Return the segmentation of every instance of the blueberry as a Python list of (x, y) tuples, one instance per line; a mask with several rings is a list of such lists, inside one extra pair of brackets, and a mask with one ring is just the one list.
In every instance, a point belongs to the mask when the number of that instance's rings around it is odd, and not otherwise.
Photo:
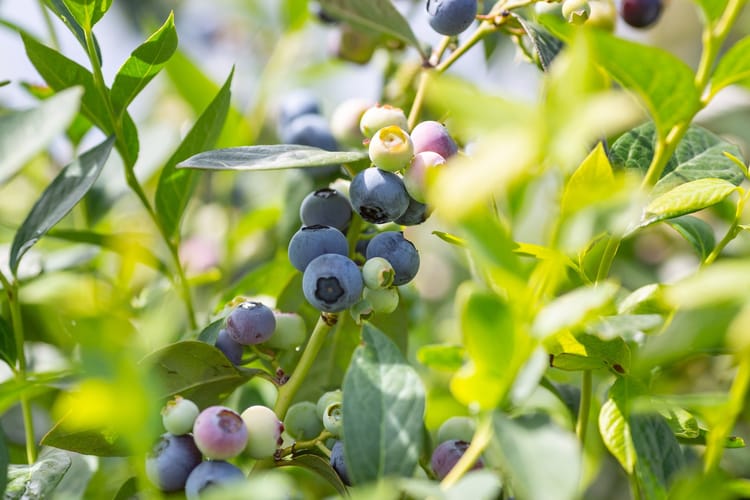
[(625, 22), (631, 26), (638, 28), (645, 28), (655, 23), (660, 16), (663, 6), (663, 0), (623, 0), (621, 4), (620, 11), (621, 16)]
[(218, 461), (207, 461), (203, 462), (196, 467), (189, 476), (185, 485), (185, 492), (187, 500), (197, 500), (212, 487), (230, 484), (236, 482), (243, 481), (245, 477), (242, 471), (234, 465), (224, 461), (216, 460)]
[(391, 286), (395, 275), (392, 265), (385, 259), (381, 257), (375, 257), (366, 261), (362, 268), (363, 279), (365, 286), (371, 289), (377, 289)]
[(413, 145), (409, 135), (404, 130), (397, 126), (391, 125), (380, 129), (374, 134), (370, 141), (368, 150), (371, 161), (379, 168), (386, 171), (395, 172), (403, 169), (408, 165), (412, 158), (414, 153)]
[(375, 167), (369, 167), (358, 173), (351, 182), (349, 194), (353, 208), (359, 213), (364, 220), (379, 224), (393, 221), (402, 215), (408, 207), (409, 198), (401, 178), (391, 172), (387, 172)]
[(257, 459), (271, 458), (275, 452), (282, 443), (281, 433), (283, 432), (284, 426), (273, 411), (269, 408), (261, 405), (256, 405), (250, 407), (243, 411), (241, 416), (248, 430), (248, 440), (246, 449), (251, 457)]
[(342, 402), (333, 402), (327, 406), (323, 414), (323, 427), (335, 437), (339, 436), (342, 430), (343, 420), (343, 409)]
[(426, 191), (427, 179), (435, 168), (441, 165), (445, 164), (445, 159), (439, 154), (432, 151), (423, 151), (414, 155), (404, 175), (404, 184), (409, 195), (415, 200), (424, 203), (426, 200)]
[(451, 440), (458, 440), (470, 442), (473, 437), (476, 427), (476, 423), (471, 417), (463, 416), (454, 416), (445, 420), (438, 430), (436, 440), (440, 443)]
[(349, 478), (344, 458), (344, 449), (342, 441), (336, 441), (331, 449), (330, 464), (344, 484), (351, 486), (351, 482)]
[(316, 404), (308, 401), (302, 401), (294, 404), (290, 406), (284, 419), (284, 428), (288, 434), (297, 440), (302, 441), (313, 439), (319, 435), (323, 429), (323, 423), (320, 415), (317, 413)]
[(370, 138), (379, 130), (385, 127), (394, 125), (404, 130), (408, 130), (408, 124), (406, 116), (402, 109), (388, 105), (375, 105), (365, 111), (360, 120), (360, 130), (366, 138)]
[(570, 24), (582, 24), (587, 21), (591, 13), (591, 7), (588, 0), (564, 0), (562, 4), (562, 15)]
[(393, 312), (397, 307), (399, 303), (399, 295), (397, 290), (394, 286), (387, 288), (374, 289), (366, 288), (364, 291), (364, 298), (371, 306), (374, 312), (389, 314)]
[(589, 26), (612, 32), (615, 28), (617, 12), (612, 0), (592, 0), (589, 2), (590, 12), (588, 19), (585, 24)]
[(398, 218), (394, 222), (400, 225), (407, 226), (412, 226), (422, 224), (429, 216), (431, 211), (429, 209), (427, 205), (414, 199), (410, 195), (409, 199), (409, 203), (405, 212)]
[(338, 389), (333, 391), (329, 391), (320, 396), (316, 404), (316, 411), (322, 420), (325, 410), (330, 404), (338, 402), (342, 402), (343, 398), (342, 390)]
[(168, 432), (174, 435), (183, 435), (189, 433), (192, 429), (195, 421), (200, 411), (197, 405), (193, 402), (178, 395), (167, 403), (161, 412), (163, 425)]
[(363, 135), (360, 129), (360, 122), (363, 115), (372, 105), (371, 101), (359, 98), (353, 98), (342, 101), (336, 108), (331, 116), (330, 124), (332, 133), (339, 142), (348, 146), (357, 147), (362, 146)]
[(428, 0), (426, 6), (430, 26), (437, 32), (443, 35), (450, 36), (454, 36), (460, 34), (468, 28), (474, 20), (478, 9), (478, 4), (477, 0)]
[(146, 459), (146, 473), (150, 481), (162, 491), (167, 492), (177, 491), (183, 489), (190, 473), (202, 460), (202, 456), (191, 435), (183, 435), (177, 436), (167, 433), (161, 436), (159, 441)]
[(299, 346), (304, 343), (306, 336), (306, 325), (303, 318), (299, 315), (295, 313), (279, 312), (275, 312), (276, 325), (276, 329), (274, 333), (264, 344), (275, 349), (292, 349)]
[(258, 302), (246, 301), (236, 306), (227, 317), (226, 322), (226, 329), (230, 337), (237, 342), (244, 345), (249, 345), (261, 343), (269, 339), (275, 330), (275, 318), (272, 310), (263, 304)]
[(348, 243), (346, 238), (341, 231), (333, 227), (320, 225), (314, 225), (312, 226), (304, 226), (294, 234), (289, 243), (288, 250), (289, 259), (292, 265), (297, 269), (304, 272), (311, 261), (323, 254), (336, 254), (344, 256), (348, 255)]
[(352, 209), (349, 200), (337, 190), (329, 188), (324, 188), (315, 191), (307, 195), (303, 200), (300, 206), (300, 217), (304, 226), (322, 225), (334, 227), (343, 233), (348, 229), (352, 216)]
[(446, 127), (441, 123), (434, 121), (423, 121), (416, 125), (411, 133), (411, 137), (414, 147), (414, 153), (417, 154), (426, 151), (430, 151), (440, 154), (445, 160), (457, 153), (458, 148), (455, 142), (448, 132)]
[(235, 365), (239, 365), (241, 362), (244, 350), (244, 346), (232, 338), (226, 329), (221, 329), (218, 334), (215, 343), (215, 347), (219, 349), (226, 356), (229, 361)]
[(202, 411), (198, 416), (193, 427), (193, 435), (196, 445), (207, 458), (223, 460), (237, 456), (246, 447), (248, 436), (248, 430), (239, 414), (229, 408), (221, 406), (210, 406)]
[(301, 116), (310, 114), (313, 115), (320, 115), (320, 108), (318, 98), (311, 92), (304, 89), (298, 89), (286, 95), (280, 103), (278, 114), (278, 122), (281, 131), (295, 119)]
[(420, 259), (417, 250), (409, 240), (405, 239), (402, 232), (388, 231), (379, 234), (372, 239), (368, 246), (366, 256), (368, 260), (374, 257), (381, 257), (387, 260), (392, 266), (395, 272), (393, 285), (397, 286), (405, 284), (412, 280), (416, 275), (419, 268)]
[[(438, 479), (441, 480), (448, 474), (469, 447), (469, 442), (458, 440), (450, 440), (442, 443), (433, 451), (431, 458), (431, 466)], [(483, 463), (480, 458), (470, 470), (474, 470), (483, 468)]]
[(363, 284), (360, 270), (354, 262), (347, 257), (336, 254), (324, 254), (313, 260), (307, 267), (303, 275), (303, 292), (308, 302), (318, 310), (328, 312), (339, 312), (352, 306), (359, 300), (363, 289)]

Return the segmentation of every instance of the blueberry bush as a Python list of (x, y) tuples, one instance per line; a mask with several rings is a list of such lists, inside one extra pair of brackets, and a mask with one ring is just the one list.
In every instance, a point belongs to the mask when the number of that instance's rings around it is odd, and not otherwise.
[[(231, 2), (188, 3), (97, 0), (38, 0), (43, 29), (32, 29), (0, 8), (1, 30), (17, 44), (2, 53), (18, 55), (35, 73), (30, 79), (0, 73), (0, 375), (0, 487), (6, 499), (35, 498), (302, 498), (673, 499), (750, 497), (750, 457), (743, 438), (750, 430), (748, 392), (750, 381), (750, 251), (748, 201), (750, 26), (745, 0), (621, 0), (295, 0)], [(105, 39), (118, 22), (147, 32), (121, 61)]]

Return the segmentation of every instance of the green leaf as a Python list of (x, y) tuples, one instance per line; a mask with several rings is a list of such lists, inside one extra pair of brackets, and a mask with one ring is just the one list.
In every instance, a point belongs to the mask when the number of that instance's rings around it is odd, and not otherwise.
[(631, 435), (637, 459), (635, 466), (635, 473), (646, 498), (666, 498), (666, 493), (670, 480), (678, 470), (684, 466), (684, 458), (676, 438), (663, 417), (657, 414), (641, 415), (630, 415), (629, 422)]
[(30, 248), (50, 229), (56, 224), (79, 202), (91, 187), (99, 175), (110, 153), (115, 138), (110, 137), (102, 143), (83, 154), (77, 159), (65, 167), (45, 190), (32, 208), (29, 214), (19, 228), (15, 235), (10, 252), (10, 269), (16, 274), (21, 257)]
[(112, 85), (111, 97), (115, 113), (119, 115), (135, 97), (161, 70), (177, 49), (178, 40), (172, 12), (161, 27), (148, 38), (145, 42), (135, 49), (119, 70)]
[(692, 439), (700, 436), (700, 428), (697, 419), (689, 412), (681, 408), (673, 407), (660, 412), (665, 419), (670, 428), (677, 438)]
[(578, 288), (555, 299), (544, 307), (537, 315), (532, 326), (532, 333), (535, 337), (543, 339), (564, 330), (573, 329), (603, 314), (612, 309), (615, 296), (619, 290), (619, 286), (612, 282), (603, 282), (593, 286), (587, 286)]
[(577, 498), (580, 478), (582, 458), (579, 442), (573, 434), (562, 429), (550, 421), (547, 416), (540, 414), (524, 416), (516, 419), (510, 419), (499, 412), (493, 415), (494, 437), (486, 453), (497, 456), (502, 470), (506, 476), (517, 498), (562, 500)]
[[(85, 32), (83, 28), (66, 4), (65, 0), (44, 0), (46, 4), (73, 34), (83, 48), (86, 54), (88, 51)], [(102, 60), (100, 48), (95, 36), (92, 34), (99, 62)]]
[(8, 470), (10, 461), (9, 456), (8, 449), (5, 440), (4, 436), (0, 435), (0, 494), (4, 494), (6, 490), (8, 479)]
[(229, 362), (221, 351), (211, 345), (197, 341), (184, 341), (169, 345), (150, 354), (140, 361), (140, 364), (150, 370), (151, 376), (162, 388), (160, 399), (167, 399), (178, 394), (193, 401), (201, 408), (222, 402), (236, 388), (246, 382), (256, 374), (258, 370), (240, 369)]
[(621, 338), (617, 337), (610, 340), (604, 340), (595, 335), (585, 334), (574, 336), (566, 330), (549, 339), (545, 342), (550, 358), (550, 366), (564, 370), (571, 371), (589, 370), (606, 368), (620, 375), (630, 372), (630, 350), (626, 342)]
[(90, 31), (93, 26), (102, 18), (111, 5), (112, 0), (64, 0), (65, 5), (67, 6), (70, 12), (77, 21), (86, 31)]
[(607, 199), (615, 188), (615, 181), (613, 171), (603, 145), (600, 141), (592, 151), (573, 173), (565, 186), (560, 204), (562, 214), (569, 214), (587, 207), (593, 203)]
[[(703, 446), (707, 446), (707, 438), (709, 434), (708, 430), (700, 428), (696, 437), (685, 437), (679, 434), (676, 435), (677, 439), (680, 444)], [(729, 436), (725, 439), (724, 447), (728, 449), (732, 449), (745, 448), (746, 446), (745, 440), (739, 436)]]
[(624, 402), (611, 396), (602, 406), (599, 415), (598, 423), (601, 436), (605, 445), (610, 452), (618, 461), (627, 474), (632, 474), (634, 469), (637, 458), (631, 435), (630, 427), (627, 421), (624, 406)]
[(66, 416), (56, 423), (41, 440), (42, 445), (58, 448), (82, 454), (106, 457), (117, 457), (131, 454), (122, 437), (109, 429), (74, 429), (68, 423)]
[(425, 345), (420, 347), (417, 352), (417, 360), (424, 365), (433, 369), (447, 371), (456, 371), (462, 367), (464, 360), (465, 350), (462, 346), (456, 345), (451, 345), (435, 344), (433, 345)]
[(659, 221), (692, 213), (719, 203), (739, 188), (729, 181), (715, 178), (703, 178), (681, 184), (653, 199), (646, 207), (642, 219), (642, 227)]
[(174, 153), (167, 162), (160, 175), (156, 192), (155, 205), (157, 216), (165, 232), (173, 238), (178, 232), (181, 218), (197, 184), (199, 173), (193, 170), (177, 169), (176, 165), (187, 157), (212, 146), (218, 138), (224, 124), (230, 106), (231, 92), (230, 88), (234, 70), (233, 68), (224, 85), (196, 122)]
[(343, 408), (343, 440), (347, 469), (354, 484), (360, 484), (393, 475), (411, 477), (415, 471), (422, 447), (422, 430), (425, 407), (425, 390), (417, 373), (407, 362), (396, 346), (381, 332), (366, 322), (362, 334), (364, 344), (356, 348), (342, 386), (344, 395)]
[(306, 22), (309, 16), (308, 0), (283, 0), (283, 5), (281, 8), (281, 12), (283, 17), (285, 29), (288, 31), (294, 31), (300, 29)]
[(622, 314), (614, 316), (602, 316), (599, 320), (587, 325), (586, 332), (596, 336), (604, 340), (609, 340), (621, 337), (626, 340), (633, 340), (638, 333), (656, 330), (664, 324), (664, 318), (659, 314)]
[(512, 16), (520, 23), (530, 40), (533, 48), (538, 58), (539, 65), (543, 71), (548, 71), (552, 62), (557, 55), (564, 47), (564, 43), (541, 25), (532, 21), (523, 18), (513, 12)]
[(15, 337), (11, 328), (7, 321), (0, 315), (0, 358), (7, 363), (9, 367), (14, 368), (17, 358), (17, 351)]
[(721, 58), (711, 80), (711, 93), (715, 94), (720, 90), (725, 87), (732, 84), (739, 83), (746, 85), (750, 85), (750, 36), (746, 36), (741, 40), (733, 45)]
[(8, 482), (4, 498), (8, 500), (21, 500), (41, 498), (49, 498), (53, 496), (56, 486), (67, 472), (71, 465), (70, 456), (64, 451), (52, 449), (45, 449), (34, 464), (28, 465), (10, 465), (7, 472)]
[[(741, 169), (724, 153), (729, 153), (738, 158), (742, 158), (741, 152), (737, 146), (729, 143), (707, 130), (697, 125), (691, 125), (668, 162), (660, 179), (652, 190), (652, 194), (657, 195), (666, 192), (683, 183), (704, 178), (720, 178), (738, 186), (745, 177)], [(652, 159), (655, 140), (654, 124), (646, 123), (622, 135), (613, 145), (610, 151), (611, 163), (617, 168), (637, 168), (645, 174)]]
[(720, 19), (727, 5), (729, 0), (695, 0), (701, 9), (705, 17), (706, 24), (713, 25)]
[(278, 467), (300, 467), (311, 471), (319, 476), (336, 489), (337, 493), (343, 497), (347, 497), (348, 493), (345, 485), (328, 461), (316, 454), (303, 452), (294, 455), (292, 459), (274, 463)]
[(367, 153), (355, 151), (345, 152), (332, 152), (313, 147), (287, 144), (248, 146), (221, 149), (197, 154), (178, 164), (176, 168), (187, 168), (213, 170), (243, 170), (252, 171), (321, 166), (359, 161), (367, 157)]
[(198, 340), (206, 343), (210, 345), (214, 345), (221, 329), (224, 327), (225, 319), (226, 318), (222, 317), (213, 321), (202, 330), (201, 331), (198, 336)]
[(138, 489), (138, 482), (136, 477), (131, 477), (124, 482), (115, 495), (113, 500), (130, 500), (134, 497), (137, 497)]
[(77, 113), (79, 108), (83, 89), (73, 88), (57, 94), (49, 99), (44, 101), (36, 108), (20, 111), (13, 111), (0, 116), (0, 185), (10, 178), (34, 156), (44, 148), (70, 124)]
[(688, 242), (689, 242), (698, 253), (699, 257), (703, 260), (709, 255), (714, 248), (716, 243), (712, 226), (701, 219), (689, 215), (673, 218), (665, 221), (676, 231)]
[(391, 0), (321, 0), (320, 3), (322, 8), (333, 17), (338, 18), (367, 31), (372, 31), (388, 35), (411, 45), (419, 51), (423, 58), (426, 58), (420, 44), (407, 21), (392, 4)]

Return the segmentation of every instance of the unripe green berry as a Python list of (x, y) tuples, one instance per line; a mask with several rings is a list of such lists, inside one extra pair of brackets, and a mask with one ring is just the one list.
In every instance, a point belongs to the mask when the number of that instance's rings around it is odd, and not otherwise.
[(303, 318), (298, 313), (274, 312), (276, 323), (276, 329), (274, 333), (264, 344), (269, 347), (283, 350), (296, 348), (305, 342), (306, 334), (306, 325)]
[(365, 262), (362, 268), (363, 280), (366, 287), (372, 289), (386, 288), (392, 285), (395, 274), (393, 267), (385, 258), (379, 257), (373, 257)]
[(386, 171), (395, 172), (404, 169), (409, 163), (414, 155), (414, 148), (409, 134), (397, 126), (393, 125), (379, 129), (372, 138), (369, 144), (369, 156), (372, 162), (379, 168)]
[(455, 416), (445, 420), (438, 430), (436, 442), (440, 443), (451, 440), (458, 440), (467, 442), (471, 442), (476, 429), (476, 423), (471, 417), (465, 416)]
[(321, 417), (317, 412), (317, 404), (307, 401), (296, 403), (289, 407), (284, 420), (284, 427), (290, 436), (299, 441), (303, 441), (312, 439), (316, 437), (322, 432), (323, 428)]
[(327, 406), (323, 414), (323, 424), (326, 430), (336, 437), (339, 436), (342, 429), (343, 421), (343, 407), (342, 402), (334, 402)]
[(373, 307), (370, 302), (364, 299), (361, 299), (356, 303), (349, 308), (350, 313), (353, 319), (357, 325), (361, 325), (363, 321), (368, 320), (372, 316), (375, 311)]
[(171, 399), (161, 411), (163, 424), (168, 433), (175, 435), (181, 435), (189, 433), (192, 429), (195, 421), (200, 412), (198, 406), (192, 401), (178, 395)]
[(584, 25), (601, 29), (610, 32), (614, 31), (617, 17), (617, 11), (614, 3), (610, 0), (592, 0), (589, 2), (590, 8), (590, 14)]
[(334, 136), (341, 144), (354, 147), (361, 146), (363, 137), (359, 127), (360, 122), (364, 112), (372, 106), (371, 102), (365, 99), (357, 98), (352, 98), (344, 101), (339, 104), (334, 111), (331, 117), (331, 131)]
[(562, 7), (562, 13), (564, 18), (571, 24), (583, 24), (589, 17), (591, 10), (588, 0), (564, 0)]
[(376, 105), (364, 112), (360, 121), (360, 129), (363, 135), (367, 138), (371, 138), (379, 129), (389, 126), (396, 126), (404, 130), (408, 130), (408, 124), (406, 116), (402, 109), (388, 105)]
[(318, 400), (316, 406), (316, 410), (322, 421), (326, 408), (331, 404), (343, 401), (343, 392), (339, 389), (335, 389), (337, 390), (325, 392)]
[(371, 304), (372, 308), (375, 312), (389, 314), (393, 312), (397, 307), (399, 303), (399, 297), (397, 289), (394, 286), (389, 288), (385, 288), (375, 289), (365, 288), (364, 295), (364, 299)]
[(284, 428), (282, 423), (270, 408), (260, 405), (253, 405), (242, 412), (241, 416), (248, 431), (248, 438), (246, 450), (251, 457), (257, 459), (271, 458), (275, 452), (282, 443), (281, 434)]

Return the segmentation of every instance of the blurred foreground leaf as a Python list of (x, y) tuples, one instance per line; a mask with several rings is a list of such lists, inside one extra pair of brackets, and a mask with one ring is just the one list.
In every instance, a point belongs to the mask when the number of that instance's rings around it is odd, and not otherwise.
[(57, 485), (71, 466), (71, 460), (68, 454), (62, 450), (48, 449), (42, 453), (33, 465), (9, 465), (8, 470), (8, 482), (4, 498), (8, 500), (20, 500), (48, 498), (52, 496)]
[(215, 150), (197, 154), (179, 163), (176, 168), (186, 168), (216, 170), (245, 170), (249, 171), (266, 170), (321, 166), (359, 161), (369, 156), (364, 152), (331, 152), (321, 149), (308, 146), (285, 144), (274, 145), (248, 146)]

